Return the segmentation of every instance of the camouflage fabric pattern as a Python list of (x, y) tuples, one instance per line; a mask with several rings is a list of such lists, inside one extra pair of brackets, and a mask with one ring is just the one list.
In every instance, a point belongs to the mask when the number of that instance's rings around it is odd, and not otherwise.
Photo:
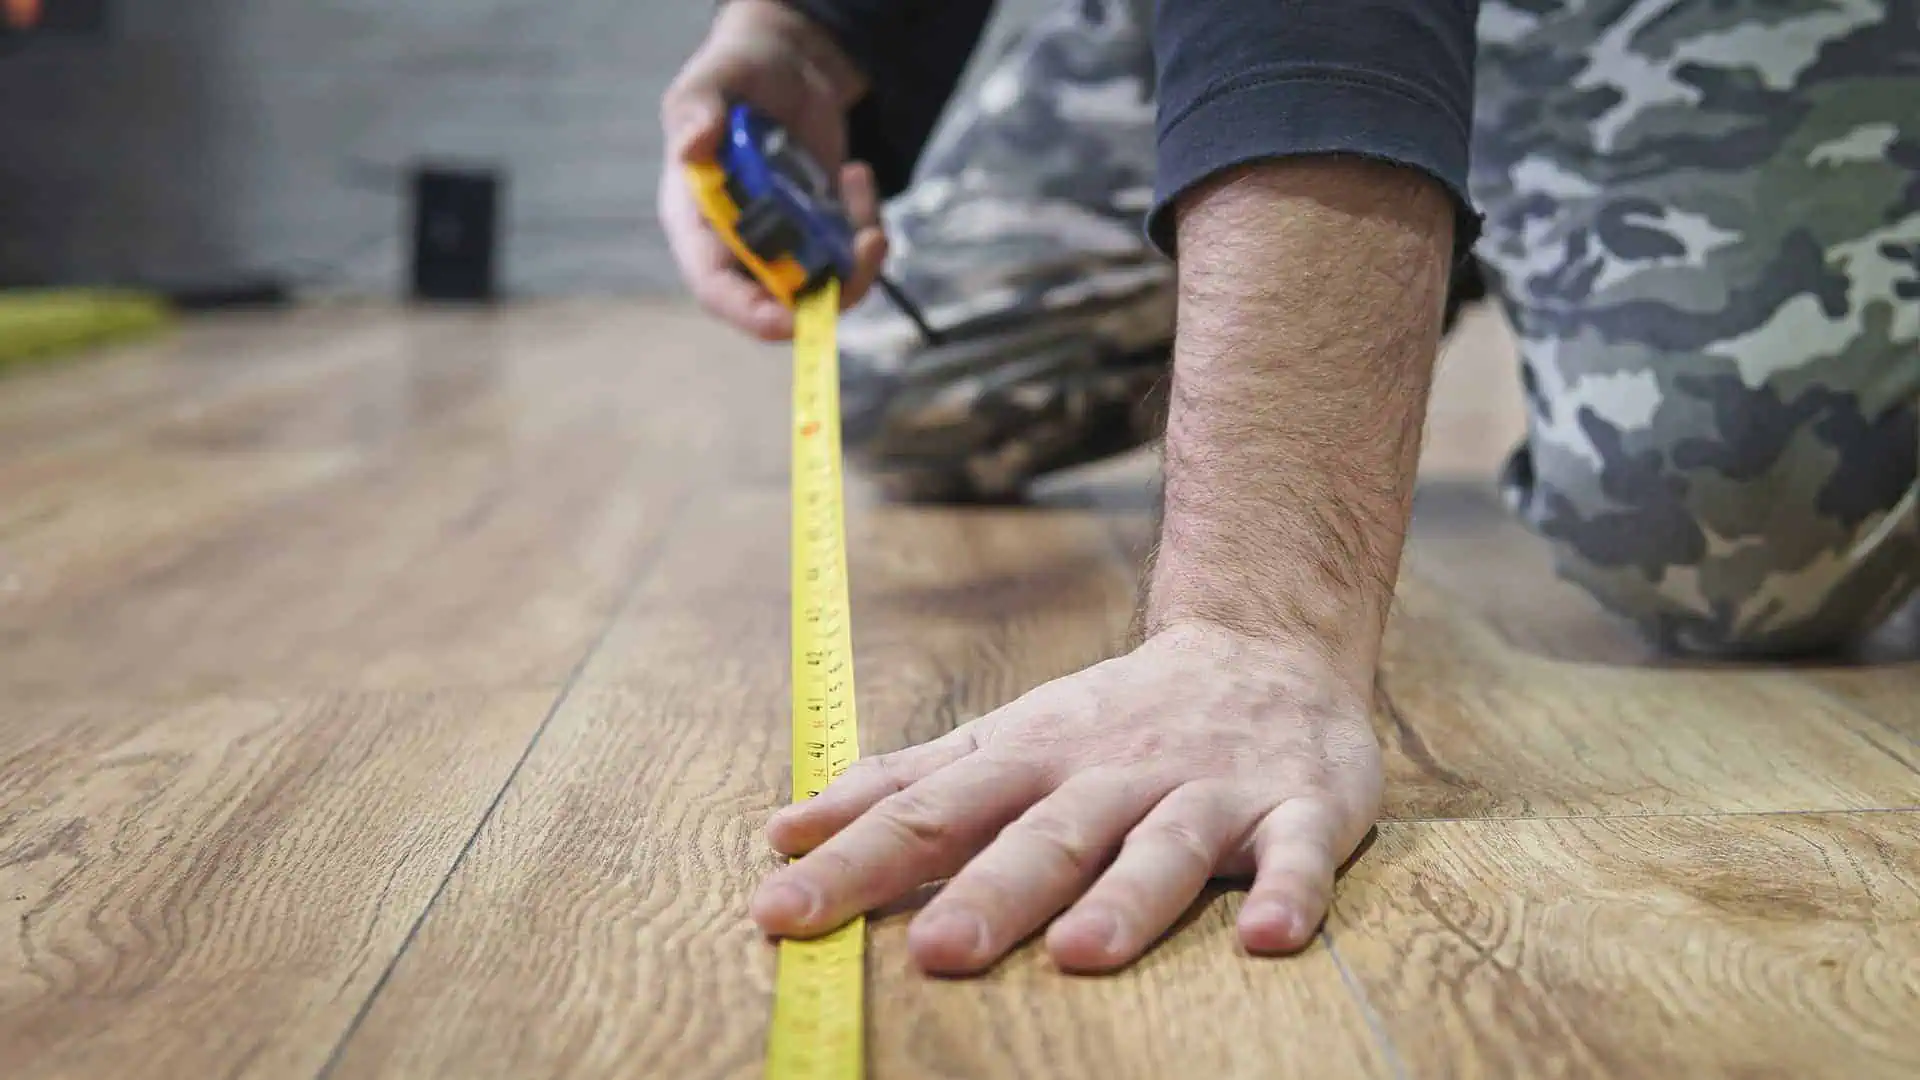
[(1881, 621), (1920, 581), (1920, 443), (1920, 5), (1913, 0), (1487, 0), (1482, 7), (1473, 196), (1488, 219), (1479, 252), (1497, 274), (1521, 345), (1531, 436), (1506, 476), (1511, 505), (1555, 548), (1560, 571), (1676, 649), (1707, 652), (1790, 653), (1833, 646)]
[[(1555, 550), (1560, 571), (1670, 646), (1687, 651), (1785, 653), (1828, 647), (1869, 628), (1914, 590), (1920, 571), (1920, 444), (1920, 0), (1483, 0), (1472, 188), (1488, 222), (1479, 253), (1520, 337), (1530, 434), (1504, 477), (1511, 505)], [(1173, 329), (1173, 270), (1140, 236), (1153, 171), (1152, 59), (1140, 0), (1073, 0), (1021, 36), (936, 132), (912, 189), (886, 208), (894, 243), (889, 269), (946, 334), (932, 345), (878, 295), (848, 317), (844, 330), (849, 450), (902, 495), (939, 498), (1012, 496), (1036, 474), (1129, 449), (1155, 434)]]
[(1150, 440), (1157, 429), (1156, 389), (1168, 371), (1174, 316), (1173, 266), (1147, 243), (1141, 228), (1152, 196), (1155, 145), (1152, 52), (1139, 9), (1148, 0), (1074, 0), (1038, 19), (987, 65), (974, 91), (958, 98), (930, 139), (909, 189), (884, 207), (891, 249), (886, 269), (940, 335), (939, 343), (924, 342), (911, 321), (878, 292), (847, 315), (841, 328), (844, 426), (850, 456), (898, 497), (947, 499), (1012, 497), (1035, 475), (1124, 451)]

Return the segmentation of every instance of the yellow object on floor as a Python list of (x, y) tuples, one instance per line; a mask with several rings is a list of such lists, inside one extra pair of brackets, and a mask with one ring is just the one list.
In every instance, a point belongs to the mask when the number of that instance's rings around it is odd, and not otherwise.
[[(838, 280), (832, 279), (797, 300), (794, 345), (791, 511), (791, 798), (796, 803), (817, 796), (858, 758), (859, 750), (845, 531), (836, 331), (840, 305)], [(765, 1080), (857, 1080), (864, 1075), (864, 1000), (866, 920), (861, 916), (814, 940), (784, 939), (780, 943)]]
[(171, 324), (175, 315), (165, 300), (155, 295), (131, 290), (92, 289), (25, 289), (0, 292), (0, 371), (20, 363), (69, 356), (97, 346), (137, 339), (156, 333)]

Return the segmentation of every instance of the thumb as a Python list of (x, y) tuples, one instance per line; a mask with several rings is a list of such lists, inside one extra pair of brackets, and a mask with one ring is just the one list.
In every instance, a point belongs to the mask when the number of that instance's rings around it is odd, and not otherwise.
[(670, 94), (663, 108), (663, 120), (669, 156), (683, 163), (712, 160), (717, 154), (725, 124), (725, 107), (721, 96), (716, 92), (702, 88), (678, 89)]

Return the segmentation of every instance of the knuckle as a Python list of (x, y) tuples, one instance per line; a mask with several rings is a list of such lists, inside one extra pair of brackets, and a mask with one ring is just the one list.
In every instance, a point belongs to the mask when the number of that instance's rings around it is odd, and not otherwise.
[(905, 847), (921, 849), (937, 849), (943, 847), (953, 838), (954, 825), (933, 805), (911, 788), (889, 796), (881, 805), (877, 820), (892, 833), (896, 841)]
[(907, 775), (900, 757), (893, 754), (889, 754), (868, 758), (863, 758), (856, 761), (856, 765), (865, 764), (869, 775), (882, 782), (895, 793), (905, 790)]
[(1015, 821), (1007, 830), (1022, 844), (1042, 851), (1077, 874), (1083, 874), (1095, 869), (1096, 857), (1086, 831), (1079, 822), (1068, 816), (1054, 813), (1030, 814)]
[(988, 865), (976, 864), (966, 868), (947, 889), (953, 897), (978, 910), (997, 912), (1010, 910), (1016, 906), (1017, 900), (1027, 889), (1023, 889), (1021, 882)]
[(1182, 786), (1180, 794), (1189, 813), (1213, 820), (1226, 808), (1242, 801), (1245, 791), (1242, 786), (1230, 780), (1208, 777), (1187, 782)]
[(1137, 923), (1146, 920), (1156, 905), (1152, 901), (1144, 884), (1136, 881), (1114, 881), (1104, 885), (1099, 903), (1126, 921)]
[(835, 890), (843, 883), (857, 879), (859, 869), (853, 859), (839, 849), (832, 847), (821, 847), (807, 854), (802, 862), (796, 865), (796, 870), (804, 870), (812, 882), (829, 891)]
[(1162, 820), (1143, 824), (1135, 836), (1136, 842), (1162, 847), (1197, 865), (1202, 865), (1210, 869), (1217, 860), (1216, 846), (1203, 832), (1199, 824), (1189, 820), (1170, 817)]

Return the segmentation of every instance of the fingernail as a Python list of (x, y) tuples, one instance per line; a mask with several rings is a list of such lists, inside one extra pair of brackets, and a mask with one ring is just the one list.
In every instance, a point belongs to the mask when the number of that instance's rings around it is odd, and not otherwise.
[(1081, 918), (1081, 924), (1087, 937), (1102, 942), (1103, 953), (1110, 955), (1120, 953), (1124, 947), (1125, 928), (1118, 918), (1111, 911), (1099, 910), (1086, 913)]
[(977, 956), (988, 948), (987, 929), (982, 919), (972, 913), (959, 911), (948, 911), (933, 915), (923, 931), (924, 936), (940, 940), (960, 942), (968, 957)]
[(822, 906), (819, 894), (809, 887), (793, 882), (785, 882), (773, 886), (769, 889), (766, 902), (775, 914), (802, 925), (810, 924)]
[(1243, 908), (1240, 920), (1245, 924), (1257, 927), (1271, 927), (1296, 936), (1301, 917), (1289, 907), (1277, 901), (1266, 900), (1250, 902)]

